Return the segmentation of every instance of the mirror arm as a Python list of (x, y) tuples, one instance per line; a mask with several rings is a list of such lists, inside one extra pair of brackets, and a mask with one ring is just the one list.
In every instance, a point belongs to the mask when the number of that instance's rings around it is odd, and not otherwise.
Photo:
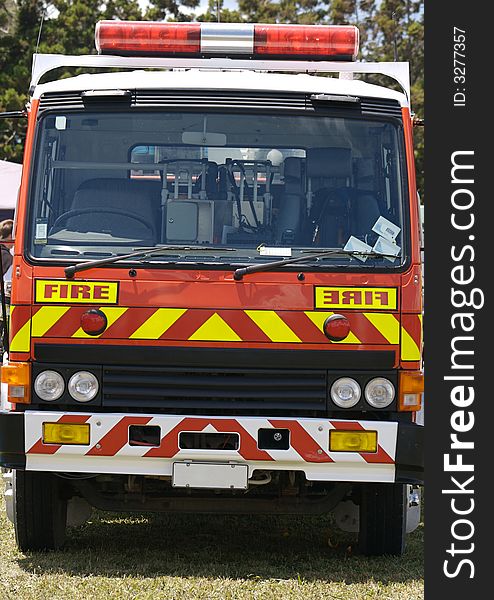
[(0, 112), (0, 118), (27, 118), (28, 114), (26, 110), (22, 110), (20, 111), (16, 111)]

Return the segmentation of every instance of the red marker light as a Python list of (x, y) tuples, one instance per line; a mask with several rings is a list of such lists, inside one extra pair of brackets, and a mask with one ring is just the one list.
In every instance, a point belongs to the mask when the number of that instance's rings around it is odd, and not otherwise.
[(337, 60), (355, 60), (359, 50), (359, 30), (354, 26), (276, 25), (256, 24), (254, 36), (254, 53), (259, 55), (282, 56), (296, 55), (300, 57), (313, 58), (327, 58)]
[(90, 335), (95, 336), (99, 335), (104, 332), (107, 326), (107, 319), (105, 314), (101, 311), (97, 309), (92, 309), (85, 312), (81, 315), (80, 321), (81, 327), (86, 334)]
[(95, 37), (96, 48), (100, 54), (151, 55), (183, 55), (198, 54), (200, 50), (201, 27), (200, 23), (139, 22), (119, 21), (100, 21), (96, 24)]
[(333, 314), (325, 320), (323, 326), (323, 330), (326, 336), (332, 341), (341, 341), (345, 339), (350, 332), (351, 327), (349, 321), (345, 316), (337, 314)]
[(352, 61), (356, 59), (359, 47), (359, 30), (354, 26), (347, 25), (335, 26), (272, 24), (224, 23), (204, 22), (200, 23), (128, 21), (107, 21), (97, 22), (95, 34), (95, 43), (99, 54), (158, 56), (180, 56), (266, 58)]

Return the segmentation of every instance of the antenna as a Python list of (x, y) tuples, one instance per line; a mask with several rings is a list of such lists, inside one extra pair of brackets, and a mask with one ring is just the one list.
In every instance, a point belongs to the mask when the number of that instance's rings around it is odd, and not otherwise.
[[(44, 8), (40, 18), (40, 25), (38, 33), (34, 58), (33, 65), (33, 71), (34, 71), (36, 59), (38, 52), (42, 31), (44, 21), (46, 14), (46, 8)], [(31, 91), (30, 89), (30, 93), (31, 95)]]
[(396, 36), (397, 32), (397, 13), (393, 12), (391, 16), (394, 23), (393, 30), (393, 38), (394, 58), (394, 62), (398, 62), (397, 38)]
[(36, 49), (35, 51), (37, 55), (39, 47), (42, 31), (44, 21), (46, 14), (46, 7), (41, 14), (40, 24), (37, 41), (36, 45)]
[(221, 19), (221, 16), (220, 11), (221, 13), (220, 4), (221, 0), (216, 0), (216, 4), (217, 22), (219, 23)]

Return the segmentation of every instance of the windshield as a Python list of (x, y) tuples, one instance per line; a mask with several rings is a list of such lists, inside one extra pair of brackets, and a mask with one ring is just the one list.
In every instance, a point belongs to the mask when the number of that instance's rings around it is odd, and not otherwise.
[(223, 264), (248, 264), (332, 248), (352, 251), (330, 254), (322, 261), (326, 264), (376, 265), (380, 268), (400, 266), (404, 258), (404, 203), (400, 129), (391, 121), (316, 115), (195, 113), (189, 112), (87, 112), (48, 114), (41, 120), (31, 214), (30, 252), (35, 258), (69, 261), (75, 259), (88, 260), (127, 254), (137, 249), (164, 244), (167, 250), (145, 257), (149, 265), (171, 262), (192, 262)]

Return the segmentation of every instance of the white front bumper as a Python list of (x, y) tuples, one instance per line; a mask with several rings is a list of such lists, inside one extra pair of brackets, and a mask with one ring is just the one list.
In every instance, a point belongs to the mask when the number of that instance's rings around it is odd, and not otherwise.
[[(303, 471), (308, 481), (391, 482), (395, 481), (395, 462), (398, 424), (394, 422), (299, 418), (229, 417), (158, 415), (107, 413), (102, 414), (37, 411), (25, 411), (25, 436), (26, 470), (65, 472), (126, 474), (171, 476), (174, 462), (190, 461), (226, 463), (230, 462), (248, 465), (250, 478), (254, 470), (290, 470)], [(329, 431), (333, 429), (361, 429), (378, 431), (378, 453), (329, 452)], [(201, 450), (179, 449), (178, 434), (184, 431), (238, 433), (240, 441), (238, 450)], [(88, 423), (90, 427), (90, 444), (86, 446), (46, 444), (42, 442), (42, 423), (59, 421), (67, 423)], [(257, 443), (260, 428), (282, 428), (290, 430), (290, 447), (286, 450), (260, 450)], [(160, 427), (161, 442), (158, 447), (129, 446), (129, 429), (130, 425), (151, 425)]]

